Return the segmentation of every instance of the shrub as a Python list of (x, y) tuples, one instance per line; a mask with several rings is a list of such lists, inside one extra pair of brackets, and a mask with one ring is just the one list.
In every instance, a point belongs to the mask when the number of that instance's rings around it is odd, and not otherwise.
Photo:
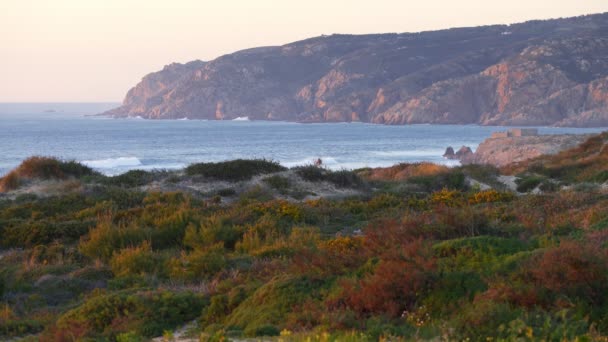
[(109, 185), (113, 185), (123, 187), (133, 187), (142, 186), (147, 184), (154, 180), (154, 174), (150, 172), (142, 170), (132, 170), (116, 176), (111, 177), (107, 177), (103, 179), (103, 183)]
[(127, 226), (121, 225), (117, 226), (112, 223), (112, 218), (108, 216), (99, 220), (96, 227), (91, 230), (88, 235), (82, 238), (79, 245), (79, 249), (82, 254), (94, 259), (98, 258), (104, 261), (109, 261), (113, 254), (121, 249), (137, 245), (150, 238), (144, 230), (136, 226)]
[(532, 176), (527, 176), (523, 178), (520, 178), (516, 180), (517, 186), (517, 191), (520, 192), (528, 192), (534, 189), (539, 185), (542, 183), (545, 178), (544, 177), (531, 175)]
[(380, 236), (366, 236), (366, 243), (371, 252), (379, 254), (379, 260), (372, 272), (365, 275), (362, 279), (352, 282), (343, 282), (343, 300), (346, 306), (362, 316), (366, 316), (374, 313), (395, 318), (400, 316), (403, 312), (412, 308), (430, 286), (435, 273), (436, 263), (429, 245), (418, 239), (413, 240), (408, 238), (401, 242), (393, 241), (390, 248), (384, 247), (389, 241), (374, 241)]
[(116, 276), (139, 275), (147, 273), (153, 273), (158, 266), (158, 261), (152, 251), (150, 241), (144, 241), (140, 246), (134, 247), (128, 247), (117, 252), (115, 251), (110, 261), (110, 266), (113, 272)]
[(192, 224), (189, 225), (186, 230), (183, 243), (191, 249), (201, 250), (213, 245), (220, 243), (228, 249), (233, 249), (236, 243), (242, 236), (243, 232), (242, 228), (234, 225), (227, 219), (218, 215), (214, 215), (202, 220), (198, 225)]
[(357, 174), (352, 171), (344, 170), (329, 172), (327, 176), (327, 180), (335, 185), (339, 187), (354, 187), (362, 185), (362, 181)]
[(498, 202), (507, 202), (513, 200), (514, 195), (509, 192), (500, 192), (493, 189), (488, 190), (480, 191), (470, 195), (468, 201), (471, 204), (489, 203)]
[(29, 220), (22, 223), (5, 227), (0, 236), (0, 245), (9, 247), (31, 247), (40, 244), (47, 244), (56, 240), (64, 242), (71, 242), (78, 241), (79, 238), (87, 233), (93, 224), (93, 222), (84, 220), (82, 221), (70, 221), (56, 222), (46, 219), (40, 219), (38, 220)]
[(263, 326), (254, 327), (244, 330), (244, 334), (248, 336), (278, 336), (280, 335), (280, 331), (276, 326), (272, 325), (261, 325)]
[(608, 252), (594, 245), (571, 241), (564, 241), (558, 246), (547, 250), (538, 260), (537, 264), (531, 267), (531, 272), (538, 285), (560, 294), (581, 298), (589, 303), (605, 303), (606, 299), (604, 295), (608, 290)]
[(27, 159), (15, 170), (20, 177), (24, 178), (53, 179), (59, 179), (67, 177), (67, 176), (78, 177), (86, 175), (91, 175), (95, 173), (91, 168), (74, 161), (61, 161), (55, 158), (35, 156)]
[(310, 182), (319, 182), (324, 181), (329, 182), (339, 187), (353, 187), (362, 185), (364, 183), (361, 179), (355, 172), (347, 170), (333, 171), (312, 165), (307, 166), (295, 167), (296, 173), (303, 179)]
[(608, 181), (608, 170), (604, 170), (599, 172), (592, 178), (593, 183), (594, 182), (601, 183), (606, 183), (604, 182)]
[(274, 332), (274, 330), (268, 329), (268, 326), (274, 326), (280, 329), (284, 323), (284, 318), (291, 309), (296, 305), (301, 304), (305, 301), (318, 295), (320, 290), (324, 288), (326, 284), (322, 281), (304, 277), (276, 277), (258, 289), (235, 309), (226, 319), (226, 325), (243, 328), (246, 336), (253, 337), (257, 334), (261, 333), (265, 334)]
[(384, 181), (402, 181), (407, 180), (413, 177), (427, 177), (442, 174), (449, 172), (449, 168), (448, 167), (432, 163), (424, 162), (419, 163), (404, 163), (386, 168), (378, 168), (366, 170), (362, 170), (360, 173), (365, 179)]
[(290, 186), (290, 182), (288, 178), (282, 176), (276, 175), (275, 175), (263, 179), (264, 182), (274, 189), (280, 192), (281, 193), (286, 193)]
[(20, 185), (21, 181), (19, 177), (16, 172), (10, 172), (10, 173), (6, 175), (2, 178), (0, 180), (0, 192), (6, 192), (17, 189)]
[(295, 167), (296, 174), (306, 181), (317, 182), (325, 180), (325, 174), (328, 170), (312, 165), (307, 166)]
[(497, 178), (500, 174), (499, 170), (496, 167), (489, 165), (468, 164), (460, 167), (463, 173), (472, 178), (480, 182), (496, 187), (502, 185), (504, 188), (504, 184), (497, 181)]
[(183, 253), (181, 257), (173, 259), (169, 262), (170, 272), (170, 277), (177, 279), (194, 280), (209, 279), (227, 266), (226, 251), (221, 243), (219, 243), (203, 249), (198, 249), (189, 253)]
[(130, 291), (124, 291), (113, 294), (101, 295), (88, 298), (84, 303), (61, 316), (56, 323), (56, 334), (69, 333), (72, 327), (81, 327), (80, 336), (93, 338), (101, 336), (108, 337), (127, 332), (146, 337), (160, 336), (165, 330), (172, 330), (197, 317), (206, 303), (202, 297), (190, 292), (151, 291), (134, 293)]
[(554, 192), (559, 190), (560, 186), (556, 183), (550, 180), (545, 180), (539, 185), (539, 189), (544, 192)]
[(52, 179), (64, 179), (68, 177), (74, 177), (78, 178), (83, 176), (92, 175), (97, 175), (98, 173), (94, 171), (89, 167), (81, 164), (75, 161), (62, 161), (55, 158), (48, 157), (34, 156), (23, 161), (18, 167), (2, 178), (0, 180), (0, 192), (6, 192), (18, 188), (24, 179), (41, 179), (45, 180)]
[(263, 187), (259, 185), (255, 185), (240, 195), (239, 199), (241, 204), (246, 204), (253, 201), (263, 202), (272, 200), (274, 197), (271, 191), (269, 191)]
[(189, 165), (185, 170), (187, 175), (192, 176), (201, 176), (214, 179), (229, 181), (241, 181), (248, 180), (255, 176), (262, 174), (274, 173), (286, 170), (286, 168), (282, 166), (277, 162), (259, 159), (251, 160), (238, 159), (236, 160), (214, 163), (201, 163)]
[(490, 337), (497, 335), (501, 327), (506, 325), (522, 314), (522, 311), (512, 307), (505, 303), (484, 300), (476, 301), (472, 304), (462, 308), (461, 311), (454, 320), (453, 325), (456, 329), (459, 335), (463, 337), (458, 340), (464, 339), (464, 337), (468, 337), (474, 340), (485, 340)]
[(144, 338), (138, 334), (134, 332), (125, 332), (127, 333), (122, 333), (117, 335), (116, 337), (116, 341), (119, 342), (143, 342)]
[(221, 323), (226, 316), (229, 312), (228, 303), (228, 296), (221, 294), (220, 295), (216, 295), (211, 298), (210, 305), (206, 309), (203, 314), (201, 318), (201, 322), (205, 325), (216, 323)]
[(448, 172), (440, 173), (432, 175), (416, 176), (409, 178), (407, 182), (420, 186), (425, 191), (430, 192), (445, 188), (455, 190), (464, 190), (466, 187), (465, 176), (463, 172), (458, 170), (451, 170)]
[(36, 320), (28, 319), (21, 320), (19, 319), (12, 319), (6, 320), (0, 319), (0, 337), (8, 338), (6, 340), (12, 340), (11, 338), (25, 335), (34, 334), (41, 332), (44, 328), (42, 322)]

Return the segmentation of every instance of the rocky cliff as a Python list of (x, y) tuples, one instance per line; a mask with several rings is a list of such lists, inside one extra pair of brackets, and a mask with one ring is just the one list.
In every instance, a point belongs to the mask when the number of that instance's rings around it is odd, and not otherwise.
[(464, 164), (487, 164), (499, 167), (513, 163), (531, 159), (544, 155), (553, 155), (565, 150), (575, 147), (588, 140), (594, 134), (582, 134), (580, 135), (568, 134), (562, 135), (546, 135), (500, 138), (488, 138), (480, 144), (474, 153), (468, 154), (459, 160)]
[(470, 28), (462, 28), (420, 33), (322, 36), (281, 46), (250, 49), (223, 56), (211, 61), (169, 65), (161, 71), (145, 76), (141, 82), (129, 91), (122, 106), (106, 113), (115, 117), (138, 116), (153, 119), (189, 118), (222, 120), (245, 116), (253, 119), (313, 122), (357, 121), (390, 124), (434, 123), (443, 124), (595, 126), (608, 126), (608, 13), (572, 18)]

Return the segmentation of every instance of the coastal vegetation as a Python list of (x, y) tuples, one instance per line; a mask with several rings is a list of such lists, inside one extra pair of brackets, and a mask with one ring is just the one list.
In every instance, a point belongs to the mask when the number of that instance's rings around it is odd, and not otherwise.
[[(607, 172), (604, 134), (572, 150), (500, 169), (477, 165), (449, 168), (428, 164), (401, 164), (390, 168), (332, 171), (313, 166), (287, 169), (271, 161), (253, 160), (195, 164), (182, 171), (133, 171), (109, 178), (77, 163), (42, 157), (31, 158), (0, 180), (3, 187), (0, 199), (0, 338), (51, 341), (142, 341), (161, 336), (170, 341), (175, 331), (188, 325), (186, 334), (196, 340), (215, 341), (263, 337), (282, 341), (469, 340), (599, 340), (608, 340), (608, 198), (604, 185)], [(499, 175), (513, 175), (520, 179), (515, 190), (501, 182)], [(40, 186), (54, 181), (52, 193)]]

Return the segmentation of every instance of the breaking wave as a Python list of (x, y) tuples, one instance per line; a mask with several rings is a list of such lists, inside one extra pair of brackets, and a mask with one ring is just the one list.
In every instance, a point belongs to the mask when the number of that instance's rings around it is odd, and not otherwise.
[(116, 158), (112, 158), (96, 160), (86, 160), (81, 162), (88, 166), (93, 168), (104, 169), (109, 169), (123, 167), (141, 166), (142, 164), (138, 158), (134, 157), (120, 157)]

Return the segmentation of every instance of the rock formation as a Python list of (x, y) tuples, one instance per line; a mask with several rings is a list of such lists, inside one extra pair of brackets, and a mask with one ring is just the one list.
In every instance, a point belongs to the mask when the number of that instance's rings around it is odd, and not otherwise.
[(454, 151), (453, 147), (449, 146), (450, 147), (447, 147), (445, 152), (443, 155), (444, 158), (452, 160), (457, 158)]
[(469, 158), (473, 153), (470, 147), (466, 146), (462, 146), (455, 154), (455, 158), (461, 160)]
[(387, 124), (435, 123), (440, 124), (603, 126), (608, 124), (608, 13), (572, 18), (529, 22), (518, 24), (453, 29), (420, 33), (322, 36), (281, 46), (250, 49), (223, 56), (208, 62), (197, 61), (184, 64), (171, 64), (160, 71), (148, 75), (128, 93), (122, 106), (106, 113), (115, 117), (138, 116), (151, 119), (172, 119), (179, 118), (223, 120), (246, 116), (253, 120), (284, 120), (306, 122), (358, 121)]
[(455, 158), (460, 160), (462, 164), (487, 164), (499, 167), (512, 163), (534, 158), (543, 155), (552, 155), (564, 150), (572, 148), (584, 142), (594, 134), (583, 134), (579, 135), (571, 134), (564, 134), (562, 135), (546, 135), (530, 136), (495, 138), (491, 138), (487, 139), (480, 144), (474, 153), (467, 154), (460, 158)]

